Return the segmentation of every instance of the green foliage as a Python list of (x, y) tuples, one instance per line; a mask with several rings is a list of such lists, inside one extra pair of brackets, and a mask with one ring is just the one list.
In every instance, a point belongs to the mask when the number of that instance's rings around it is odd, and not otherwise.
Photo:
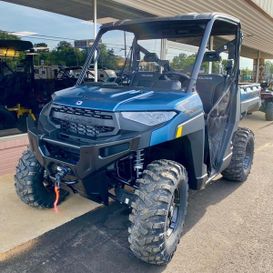
[(114, 54), (114, 50), (112, 49), (107, 49), (106, 45), (104, 44), (100, 44), (100, 50), (98, 62), (98, 67), (101, 69), (112, 69), (114, 70), (119, 68), (120, 67), (120, 63), (124, 62), (123, 58)]
[[(174, 57), (171, 63), (172, 68), (176, 69), (177, 70), (182, 70), (184, 73), (191, 72), (196, 59), (196, 54), (188, 55), (182, 53), (177, 56)], [(219, 73), (220, 71), (220, 62), (212, 62), (212, 73)], [(201, 71), (204, 73), (208, 73), (209, 67), (209, 63), (207, 62), (203, 62), (202, 64)], [(222, 62), (222, 66), (224, 66), (226, 64), (226, 60), (223, 60)]]
[(34, 47), (48, 47), (48, 45), (46, 43), (42, 42), (40, 43), (38, 43), (34, 44)]
[(194, 54), (192, 55), (188, 55), (183, 53), (179, 54), (179, 55), (174, 57), (171, 63), (172, 68), (176, 69), (177, 70), (181, 70), (186, 72), (190, 72), (195, 61), (196, 56)]
[[(49, 52), (40, 52), (38, 56), (39, 60), (43, 60), (45, 65), (56, 65), (75, 66), (79, 66), (83, 65), (87, 56), (87, 50), (83, 50), (73, 47), (70, 43), (65, 41), (61, 41), (57, 46), (57, 47)], [(117, 69), (123, 59), (119, 56), (115, 55), (113, 49), (107, 49), (106, 44), (100, 44), (100, 53), (98, 61), (98, 67), (101, 68), (113, 69)], [(47, 44), (43, 45), (44, 46)]]
[(0, 30), (0, 40), (19, 40), (20, 38), (18, 36), (10, 34), (6, 32)]
[(251, 81), (253, 76), (253, 71), (248, 68), (244, 68), (240, 70), (240, 73), (241, 81)]
[(86, 57), (86, 51), (75, 48), (69, 43), (65, 41), (61, 41), (57, 46), (56, 48), (49, 52), (40, 52), (38, 56), (40, 60), (43, 60), (45, 65), (59, 65), (74, 66), (83, 65), (84, 62)]
[[(174, 57), (171, 63), (172, 68), (183, 71), (185, 73), (191, 73), (193, 66), (195, 62), (196, 56), (195, 54), (189, 55), (187, 55), (183, 53), (179, 54), (179, 55)], [(212, 74), (220, 74), (225, 73), (225, 69), (227, 65), (227, 59), (222, 59), (221, 62), (217, 61), (212, 62), (211, 71)], [(201, 66), (201, 68), (200, 73), (208, 74), (209, 72), (209, 62), (203, 62)], [(245, 71), (245, 72), (248, 76), (246, 77), (251, 78), (252, 74), (252, 71)], [(273, 73), (273, 63), (272, 65), (272, 75)]]

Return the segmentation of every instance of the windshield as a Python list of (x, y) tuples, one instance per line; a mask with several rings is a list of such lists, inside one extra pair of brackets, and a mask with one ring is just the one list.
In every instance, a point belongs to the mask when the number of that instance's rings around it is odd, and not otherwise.
[(151, 87), (172, 89), (177, 90), (185, 90), (189, 83), (198, 52), (206, 26), (206, 22), (201, 21), (195, 22), (175, 21), (177, 22), (153, 22), (152, 24), (144, 25), (137, 24), (127, 27), (127, 30), (113, 29), (98, 35), (95, 46), (91, 50), (89, 60), (85, 66), (84, 71), (77, 84), (94, 82), (94, 62), (97, 61), (98, 69), (98, 82), (105, 83), (113, 83), (119, 86)]

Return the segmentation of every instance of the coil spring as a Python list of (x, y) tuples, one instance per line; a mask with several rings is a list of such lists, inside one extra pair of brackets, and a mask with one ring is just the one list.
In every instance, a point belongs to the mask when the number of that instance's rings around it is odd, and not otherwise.
[(134, 169), (136, 172), (136, 176), (137, 178), (141, 177), (143, 171), (144, 159), (144, 149), (139, 149), (141, 150), (137, 150), (136, 152), (134, 164)]

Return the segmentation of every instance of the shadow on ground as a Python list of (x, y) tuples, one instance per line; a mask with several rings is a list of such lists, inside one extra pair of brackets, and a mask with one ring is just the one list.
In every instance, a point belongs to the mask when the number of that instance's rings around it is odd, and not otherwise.
[[(128, 217), (129, 210), (123, 206), (116, 203), (108, 207), (104, 207), (88, 213), (54, 230), (50, 231), (39, 238), (38, 243), (31, 249), (4, 261), (0, 263), (0, 273), (38, 273), (53, 273), (61, 272), (70, 273), (93, 272), (107, 273), (116, 272), (123, 273), (163, 272), (165, 267), (148, 265), (135, 258), (129, 249), (127, 238), (128, 235), (127, 230), (129, 224)], [(238, 188), (240, 184), (221, 180), (212, 182), (204, 191), (191, 192), (190, 197), (188, 213), (184, 233), (189, 232), (194, 225), (202, 218), (206, 211), (207, 207), (218, 203)], [(179, 246), (183, 249), (183, 244)]]

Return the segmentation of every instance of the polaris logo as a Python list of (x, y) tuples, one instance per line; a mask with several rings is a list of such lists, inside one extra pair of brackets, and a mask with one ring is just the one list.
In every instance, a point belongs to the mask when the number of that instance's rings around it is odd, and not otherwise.
[(77, 106), (82, 105), (83, 101), (80, 101), (80, 100), (76, 102), (76, 105), (79, 105)]

